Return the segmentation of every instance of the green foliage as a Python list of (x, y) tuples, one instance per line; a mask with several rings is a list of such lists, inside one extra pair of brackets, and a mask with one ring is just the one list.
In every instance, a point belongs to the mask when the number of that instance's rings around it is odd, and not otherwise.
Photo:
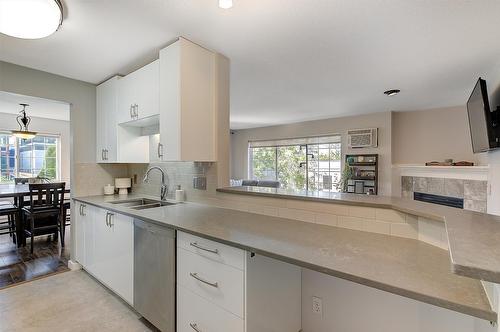
[(342, 192), (347, 192), (348, 190), (348, 180), (353, 176), (353, 172), (352, 167), (346, 164), (342, 173), (341, 178), (337, 185), (337, 190), (341, 191)]
[(340, 143), (331, 143), (333, 144), (308, 145), (308, 152), (314, 155), (314, 158), (309, 158), (309, 174), (307, 175), (305, 163), (306, 159), (306, 147), (297, 145), (273, 147), (259, 147), (250, 149), (250, 159), (253, 178), (261, 180), (275, 180), (279, 181), (282, 188), (301, 190), (306, 190), (307, 180), (305, 176), (309, 176), (309, 190), (319, 190), (317, 180), (321, 175), (318, 170), (320, 162), (327, 162), (341, 159)]
[(57, 174), (56, 173), (56, 159), (57, 161), (56, 154), (56, 147), (54, 146), (48, 146), (45, 152), (45, 156), (44, 165), (37, 176), (38, 177), (46, 178), (51, 179), (55, 179)]

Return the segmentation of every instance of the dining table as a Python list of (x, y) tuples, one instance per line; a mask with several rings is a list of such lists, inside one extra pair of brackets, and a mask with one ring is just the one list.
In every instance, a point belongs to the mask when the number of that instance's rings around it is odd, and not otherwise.
[[(14, 203), (18, 209), (18, 217), (16, 221), (17, 246), (19, 247), (23, 245), (24, 241), (22, 217), (23, 216), (22, 211), (25, 201), (25, 197), (30, 196), (29, 184), (12, 184), (0, 184), (0, 200), (4, 198), (12, 198)], [(70, 188), (65, 186), (65, 200), (69, 198)], [(68, 195), (66, 198), (66, 193)]]

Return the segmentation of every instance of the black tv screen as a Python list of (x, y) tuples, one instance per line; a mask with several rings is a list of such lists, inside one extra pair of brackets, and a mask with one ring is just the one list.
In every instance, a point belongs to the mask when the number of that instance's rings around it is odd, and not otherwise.
[(498, 147), (498, 140), (495, 134), (494, 126), (492, 120), (492, 115), (490, 110), (486, 84), (485, 80), (479, 78), (467, 102), (467, 108), (472, 144), (474, 154), (475, 153), (484, 152)]

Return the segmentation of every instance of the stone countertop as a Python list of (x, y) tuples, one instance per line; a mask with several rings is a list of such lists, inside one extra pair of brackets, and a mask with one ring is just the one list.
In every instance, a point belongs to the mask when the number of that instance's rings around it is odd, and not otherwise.
[[(184, 203), (139, 211), (111, 203), (124, 199), (117, 196), (93, 196), (76, 198), (75, 200), (150, 222), (193, 234), (313, 270), (423, 302), (491, 321), (497, 321), (497, 316), (490, 306), (480, 281), (456, 275), (449, 270), (449, 256), (447, 251), (419, 241), (371, 233), (321, 225), (192, 203)], [(130, 195), (127, 199), (141, 196)]]
[(291, 191), (280, 189), (256, 187), (230, 187), (218, 189), (219, 192), (237, 194), (254, 195), (280, 198), (319, 201), (321, 202), (393, 209), (402, 212), (426, 218), (445, 222), (450, 252), (451, 267), (454, 273), (482, 280), (500, 283), (500, 217), (492, 215), (459, 209), (401, 198), (381, 196), (338, 193), (331, 193), (299, 191)]

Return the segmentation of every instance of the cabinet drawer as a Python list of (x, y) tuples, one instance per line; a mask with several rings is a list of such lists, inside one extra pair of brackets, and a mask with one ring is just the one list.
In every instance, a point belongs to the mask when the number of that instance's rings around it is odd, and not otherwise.
[(245, 253), (243, 250), (226, 245), (220, 243), (182, 232), (178, 232), (177, 242), (177, 246), (196, 254), (217, 262), (232, 266), (244, 271)]
[(209, 302), (205, 299), (197, 295), (181, 286), (177, 286), (177, 332), (196, 332), (196, 328), (200, 332), (244, 332), (244, 321), (238, 317)]
[(218, 305), (242, 318), (244, 317), (244, 272), (233, 267), (216, 262), (186, 250), (182, 248), (178, 248), (177, 255), (177, 283), (213, 303)]

